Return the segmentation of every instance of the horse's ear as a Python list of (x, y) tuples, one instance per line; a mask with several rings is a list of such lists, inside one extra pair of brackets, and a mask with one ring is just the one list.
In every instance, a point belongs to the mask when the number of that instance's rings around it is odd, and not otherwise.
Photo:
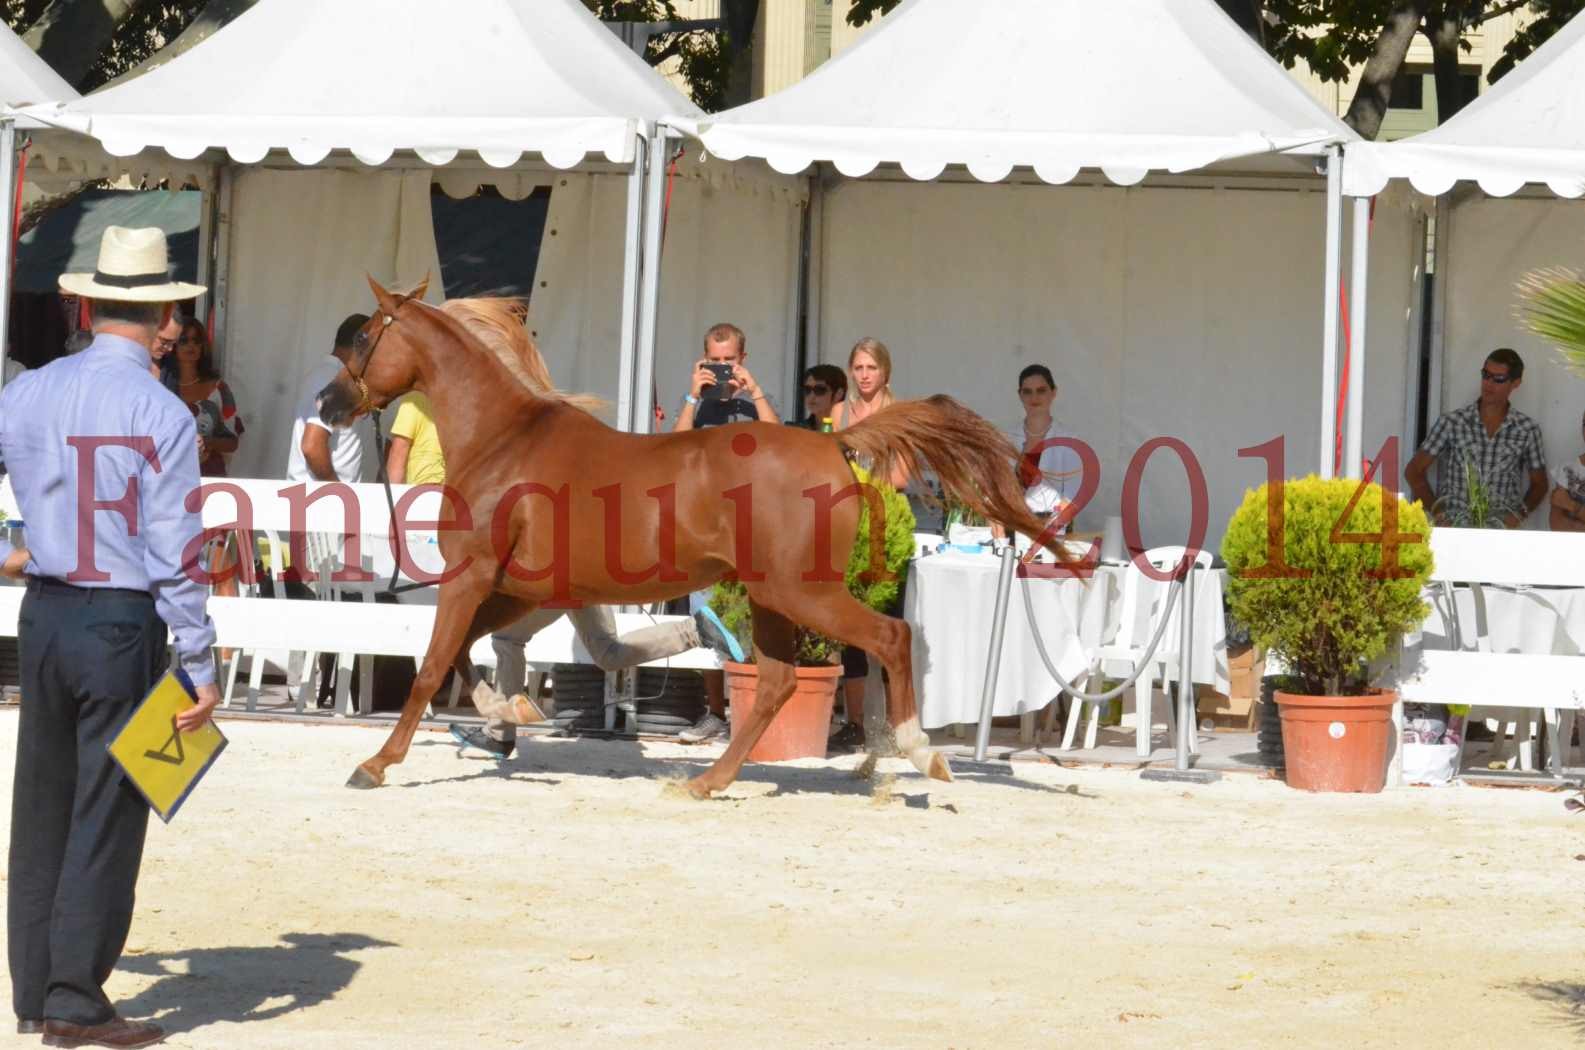
[(381, 312), (388, 317), (393, 315), (399, 303), (398, 299), (381, 285), (370, 275), (366, 275), (368, 282), (375, 297), (378, 306)]
[(403, 295), (402, 299), (422, 300), (427, 293), (431, 277), (430, 273), (426, 272), (424, 278), (411, 290)]

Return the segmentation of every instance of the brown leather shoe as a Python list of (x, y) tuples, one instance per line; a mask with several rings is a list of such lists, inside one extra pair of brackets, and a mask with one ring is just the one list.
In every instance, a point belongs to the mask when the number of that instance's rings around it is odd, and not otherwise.
[(41, 1020), (29, 1019), (18, 1019), (16, 1026), (16, 1031), (18, 1035), (37, 1035), (42, 1034), (44, 1027), (44, 1022)]
[(122, 1050), (152, 1045), (163, 1041), (166, 1032), (159, 1026), (148, 1022), (126, 1020), (118, 1017), (99, 1025), (85, 1026), (48, 1018), (43, 1025), (43, 1043), (47, 1046), (71, 1048), (93, 1046), (116, 1048)]

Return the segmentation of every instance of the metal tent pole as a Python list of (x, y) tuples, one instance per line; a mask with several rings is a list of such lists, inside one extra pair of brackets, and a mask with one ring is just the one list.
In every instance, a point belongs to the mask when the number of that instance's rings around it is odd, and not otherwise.
[(1351, 303), (1349, 351), (1349, 376), (1343, 470), (1344, 476), (1355, 479), (1363, 477), (1363, 417), (1365, 381), (1365, 354), (1368, 313), (1368, 284), (1371, 198), (1360, 197), (1353, 200)]
[(1341, 173), (1342, 163), (1341, 146), (1329, 146), (1326, 162), (1326, 240), (1324, 269), (1322, 391), (1319, 473), (1322, 478), (1335, 477), (1336, 408), (1338, 337), (1340, 312), (1339, 307), (1339, 288), (1341, 272)]
[[(1197, 714), (1195, 709), (1192, 668), (1194, 633), (1194, 589), (1197, 564), (1191, 560), (1184, 574), (1182, 599), (1179, 613), (1182, 618), (1180, 624), (1178, 694), (1176, 698), (1178, 713), (1175, 746), (1175, 769), (1181, 773), (1191, 768), (1190, 742), (1197, 731)], [(1145, 713), (1136, 717), (1150, 717)]]
[(649, 160), (644, 208), (642, 281), (640, 285), (638, 341), (634, 375), (633, 432), (643, 434), (653, 430), (653, 383), (658, 321), (658, 303), (661, 257), (661, 241), (666, 175), (666, 156), (670, 140), (662, 129), (657, 129), (649, 141)]
[(13, 258), (13, 243), (12, 234), (15, 224), (16, 159), (15, 126), (13, 119), (0, 119), (0, 197), (4, 198), (0, 205), (0, 263), (0, 387), (4, 384), (5, 366), (9, 357), (9, 312), (12, 288)]
[(628, 179), (624, 241), (620, 341), (619, 383), (616, 414), (616, 426), (625, 432), (633, 429), (634, 382), (637, 353), (640, 267), (643, 231), (643, 210), (646, 145), (644, 137), (636, 139), (634, 158)]
[(984, 761), (988, 748), (1000, 660), (1002, 653), (1007, 610), (1017, 557), (1015, 545), (1010, 539), (1007, 546), (1002, 552), (994, 609), (992, 629), (976, 740), (975, 761)]

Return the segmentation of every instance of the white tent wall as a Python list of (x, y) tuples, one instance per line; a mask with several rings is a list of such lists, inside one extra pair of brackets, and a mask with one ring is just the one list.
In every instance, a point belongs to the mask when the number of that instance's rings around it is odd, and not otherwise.
[[(223, 373), (234, 389), (247, 430), (228, 469), (237, 476), (285, 477), (296, 398), (306, 375), (329, 353), (337, 326), (351, 312), (371, 313), (375, 305), (364, 275), (369, 274), (391, 287), (410, 286), (430, 274), (430, 302), (444, 297), (430, 205), (431, 172), (360, 172), (243, 168), (237, 170), (232, 205), (229, 295), (225, 332), (218, 347)], [(374, 477), (374, 454), (365, 450), (365, 480)], [(620, 235), (612, 237), (620, 254)]]
[[(1558, 462), (1578, 456), (1581, 449), (1581, 415), (1585, 408), (1585, 380), (1568, 371), (1550, 346), (1524, 329), (1515, 318), (1516, 283), (1532, 269), (1562, 266), (1585, 271), (1585, 203), (1550, 197), (1496, 199), (1477, 194), (1455, 203), (1451, 213), (1446, 250), (1438, 264), (1447, 282), (1441, 394), (1444, 412), (1470, 403), (1479, 394), (1479, 368), (1492, 349), (1506, 345), (1518, 351), (1526, 365), (1524, 379), (1512, 403), (1542, 425), (1549, 472)], [(1525, 521), (1526, 528), (1547, 529), (1547, 513), (1545, 504)]]
[[(799, 407), (786, 380), (792, 346), (789, 329), (797, 287), (797, 252), (801, 226), (801, 195), (794, 180), (733, 178), (728, 164), (713, 161), (696, 169), (685, 167), (674, 182), (663, 255), (654, 374), (668, 429), (687, 387), (692, 365), (701, 355), (704, 330), (724, 320), (743, 328), (749, 351), (747, 365), (785, 417)], [(624, 176), (573, 173), (555, 178), (531, 306), (531, 325), (558, 385), (615, 400), (617, 394), (621, 277), (621, 228), (626, 190)]]
[[(1029, 363), (1045, 363), (1062, 389), (1054, 409), (1062, 425), (1094, 446), (1102, 465), (1101, 486), (1078, 524), (1095, 529), (1119, 509), (1129, 458), (1152, 437), (1173, 436), (1187, 443), (1204, 471), (1209, 492), (1206, 544), (1214, 549), (1243, 491), (1265, 479), (1262, 461), (1238, 458), (1236, 450), (1286, 436), (1288, 475), (1313, 472), (1319, 434), (1313, 399), (1321, 377), (1313, 333), (1320, 331), (1324, 195), (1320, 190), (1146, 187), (894, 183), (874, 180), (838, 182), (826, 190), (820, 359), (843, 365), (854, 340), (872, 334), (893, 352), (896, 391), (903, 398), (947, 391), (1001, 426), (1013, 427), (1021, 417), (1016, 394), (1017, 371)], [(1418, 218), (1403, 206), (1379, 207), (1373, 232), (1366, 399), (1366, 455), (1402, 427), (1405, 367), (1418, 245)], [(1184, 543), (1190, 524), (1188, 482), (1173, 453), (1160, 449), (1145, 472), (1138, 516), (1148, 545)]]

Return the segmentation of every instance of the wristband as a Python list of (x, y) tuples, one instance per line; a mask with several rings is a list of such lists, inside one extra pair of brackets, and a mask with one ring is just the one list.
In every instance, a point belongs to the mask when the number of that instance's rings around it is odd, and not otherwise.
[(700, 399), (691, 393), (685, 395), (685, 404), (696, 406), (699, 403)]

